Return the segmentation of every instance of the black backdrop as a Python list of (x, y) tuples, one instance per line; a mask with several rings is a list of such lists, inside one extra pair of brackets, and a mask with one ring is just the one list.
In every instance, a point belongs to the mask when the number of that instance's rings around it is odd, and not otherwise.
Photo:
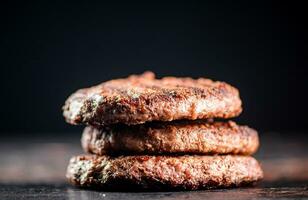
[(159, 77), (167, 75), (201, 77), (207, 77), (228, 82), (239, 88), (244, 104), (244, 112), (236, 121), (265, 131), (274, 130), (282, 131), (293, 130), (307, 130), (306, 117), (308, 111), (305, 95), (307, 91), (307, 63), (305, 51), (307, 42), (307, 36), (304, 5), (291, 1), (287, 3), (268, 1), (222, 1), (179, 3), (151, 3), (147, 1), (124, 3), (73, 3), (38, 2), (34, 3), (9, 1), (11, 3), (1, 3), (1, 62), (1, 121), (0, 132), (5, 133), (17, 132), (29, 134), (43, 132), (71, 132), (81, 129), (65, 124), (61, 111), (61, 107), (68, 95), (78, 88), (92, 85), (113, 78), (126, 76), (132, 73), (140, 73), (146, 70), (153, 70)]

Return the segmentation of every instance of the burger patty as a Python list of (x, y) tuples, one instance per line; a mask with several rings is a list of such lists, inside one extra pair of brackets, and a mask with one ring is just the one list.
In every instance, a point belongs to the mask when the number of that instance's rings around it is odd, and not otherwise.
[(68, 179), (72, 184), (83, 187), (88, 187), (106, 189), (126, 189), (130, 188), (139, 189), (185, 189), (192, 190), (206, 188), (230, 187), (250, 184), (259, 180), (263, 177), (263, 173), (258, 163), (253, 157), (245, 156), (196, 156), (126, 156), (116, 157), (100, 156), (78, 156), (71, 158), (70, 162), (68, 166), (66, 175)]
[(259, 145), (258, 133), (254, 130), (246, 126), (240, 126), (231, 121), (227, 122), (211, 122), (199, 121), (186, 121), (162, 123), (150, 123), (132, 126), (127, 126), (119, 125), (112, 127), (95, 128), (90, 126), (85, 128), (81, 141), (83, 149), (87, 152), (99, 155), (112, 154), (169, 154), (173, 153), (180, 154), (236, 154), (249, 155), (255, 153)]
[(70, 96), (63, 107), (63, 113), (68, 123), (75, 124), (104, 125), (108, 125), (118, 123), (122, 123), (130, 125), (137, 124), (141, 124), (150, 121), (168, 121), (186, 119), (190, 120), (212, 118), (228, 118), (238, 116), (242, 110), (240, 97), (237, 89), (224, 82), (215, 82), (209, 79), (199, 78), (200, 79), (167, 77), (160, 79), (155, 79), (155, 75), (150, 71), (140, 75), (132, 75), (127, 78), (111, 80), (89, 88), (79, 90)]

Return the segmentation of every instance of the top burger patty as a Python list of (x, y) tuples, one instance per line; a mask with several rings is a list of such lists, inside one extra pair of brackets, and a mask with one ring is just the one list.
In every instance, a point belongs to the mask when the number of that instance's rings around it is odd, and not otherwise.
[(161, 79), (155, 79), (155, 75), (149, 71), (140, 75), (132, 75), (127, 78), (111, 80), (89, 88), (79, 90), (70, 96), (67, 100), (63, 108), (65, 117), (67, 122), (73, 124), (107, 125), (118, 123), (122, 123), (130, 125), (135, 124), (141, 124), (150, 121), (169, 121), (183, 119), (193, 120), (197, 119), (216, 118), (228, 118), (238, 116), (242, 111), (239, 93), (237, 89), (223, 82), (215, 82), (209, 79), (199, 78), (200, 79), (185, 78), (165, 77)]

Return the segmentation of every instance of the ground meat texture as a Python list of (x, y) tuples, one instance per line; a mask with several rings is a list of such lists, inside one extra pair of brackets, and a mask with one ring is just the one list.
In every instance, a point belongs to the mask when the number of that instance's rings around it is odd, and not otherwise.
[(126, 189), (131, 188), (150, 189), (180, 189), (193, 190), (207, 188), (216, 188), (233, 187), (251, 184), (263, 178), (263, 172), (258, 163), (253, 157), (245, 156), (233, 156), (229, 155), (225, 156), (135, 156), (122, 156), (118, 157), (100, 156), (91, 155), (93, 156), (77, 156), (72, 158), (68, 166), (66, 175), (70, 183), (77, 186), (101, 189)]
[(113, 127), (94, 127), (90, 126), (85, 128), (83, 134), (81, 141), (83, 149), (87, 152), (99, 155), (112, 154), (112, 155), (127, 154), (215, 154), (232, 154), (251, 155), (258, 149), (259, 143), (258, 133), (254, 130), (246, 126), (240, 126), (231, 121), (227, 122), (211, 122), (198, 120), (196, 121), (186, 121), (160, 122), (131, 126), (118, 125)]
[(67, 122), (73, 124), (106, 125), (121, 123), (130, 125), (137, 124), (141, 124), (150, 121), (168, 121), (184, 119), (193, 120), (197, 119), (218, 118), (229, 118), (237, 116), (241, 113), (242, 109), (238, 90), (226, 83), (222, 82), (215, 82), (209, 79), (199, 78), (200, 79), (185, 78), (165, 77), (161, 79), (155, 79), (155, 75), (149, 72), (139, 75), (132, 75), (127, 78), (111, 80), (92, 87), (78, 90), (68, 98), (63, 108), (63, 113)]

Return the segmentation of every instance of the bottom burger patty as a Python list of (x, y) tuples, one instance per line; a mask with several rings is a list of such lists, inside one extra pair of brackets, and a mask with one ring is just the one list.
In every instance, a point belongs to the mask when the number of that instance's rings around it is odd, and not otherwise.
[(197, 155), (175, 156), (124, 156), (116, 157), (88, 155), (72, 157), (68, 166), (66, 175), (69, 181), (75, 185), (85, 187), (113, 189), (137, 188), (144, 189), (190, 189), (190, 190), (206, 188), (231, 187), (250, 184), (262, 179), (263, 173), (259, 163), (253, 157), (247, 156), (235, 156), (231, 155), (221, 156), (201, 156)]

